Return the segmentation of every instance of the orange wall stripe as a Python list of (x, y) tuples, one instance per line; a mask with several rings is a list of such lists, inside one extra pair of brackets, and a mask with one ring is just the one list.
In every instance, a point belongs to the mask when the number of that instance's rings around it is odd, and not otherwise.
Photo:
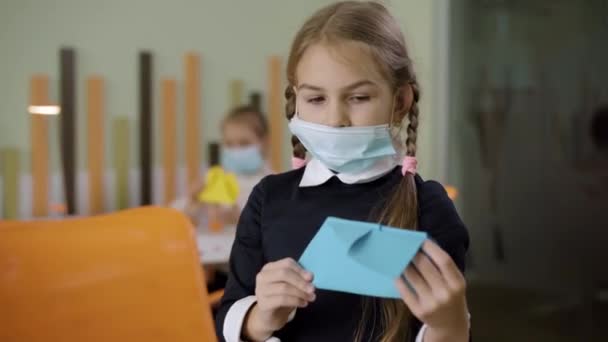
[[(31, 132), (30, 130), (31, 145), (31, 164), (32, 186), (32, 213), (34, 217), (44, 217), (48, 216), (49, 209), (48, 205), (49, 187), (49, 150), (48, 146), (49, 142), (49, 118), (47, 115), (33, 114), (30, 116)], [(47, 75), (36, 75), (31, 78), (30, 83), (30, 105), (49, 105), (49, 80)]]
[(185, 57), (185, 146), (187, 177), (187, 181), (188, 187), (192, 186), (200, 177), (199, 171), (200, 161), (200, 145), (201, 137), (199, 124), (202, 116), (200, 110), (201, 106), (200, 101), (201, 92), (200, 81), (200, 57), (194, 53), (188, 53)]
[(92, 76), (87, 79), (86, 85), (87, 117), (88, 115), (87, 128), (87, 148), (90, 210), (91, 214), (98, 214), (104, 212), (104, 183), (103, 181), (104, 167), (104, 105), (103, 100), (104, 92), (104, 84), (103, 79), (99, 76)]
[(270, 126), (270, 148), (271, 166), (274, 171), (281, 171), (283, 168), (282, 157), (282, 150), (285, 120), (282, 105), (281, 73), (281, 58), (277, 56), (271, 56), (268, 60), (268, 104), (267, 108)]
[(177, 82), (173, 79), (164, 79), (161, 83), (162, 139), (162, 160), (164, 179), (164, 203), (168, 204), (175, 199), (176, 191), (176, 176), (177, 154), (177, 144), (176, 119), (177, 115), (176, 110), (177, 104)]

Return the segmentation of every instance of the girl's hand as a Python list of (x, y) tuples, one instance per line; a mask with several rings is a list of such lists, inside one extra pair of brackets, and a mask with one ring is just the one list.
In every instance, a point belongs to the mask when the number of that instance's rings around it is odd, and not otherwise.
[(305, 307), (311, 302), (315, 300), (314, 287), (311, 282), (313, 277), (311, 273), (304, 270), (297, 262), (290, 258), (286, 258), (276, 262), (272, 262), (265, 265), (256, 277), (256, 286), (255, 293), (257, 302), (248, 314), (245, 324), (245, 337), (255, 341), (262, 341), (268, 338), (276, 331), (280, 329), (288, 322), (290, 314), (298, 307)]
[(468, 341), (468, 311), (466, 301), (466, 282), (464, 277), (449, 255), (433, 242), (427, 240), (423, 245), (422, 250), (417, 254), (412, 263), (408, 266), (403, 274), (409, 285), (401, 278), (397, 279), (396, 284), (402, 298), (413, 314), (422, 322), (428, 326), (425, 336), (425, 342), (444, 341)]

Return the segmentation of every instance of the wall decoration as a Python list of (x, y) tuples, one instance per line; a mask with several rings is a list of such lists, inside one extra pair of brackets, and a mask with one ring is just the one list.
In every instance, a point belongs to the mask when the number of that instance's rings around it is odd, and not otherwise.
[(230, 83), (229, 88), (230, 100), (229, 107), (232, 108), (243, 105), (243, 99), (244, 85), (242, 80), (232, 80)]
[[(136, 120), (129, 116), (114, 116), (106, 110), (107, 94), (111, 94), (102, 75), (88, 74), (83, 83), (85, 131), (82, 135), (76, 131), (78, 124), (76, 49), (69, 47), (59, 49), (59, 63), (58, 102), (49, 99), (53, 91), (47, 75), (37, 74), (30, 76), (28, 110), (30, 114), (31, 174), (19, 169), (20, 155), (11, 149), (2, 152), (0, 214), (6, 218), (57, 217), (75, 215), (93, 215), (137, 205), (158, 204), (167, 205), (201, 178), (202, 159), (206, 154), (212, 165), (219, 163), (219, 145), (212, 143), (209, 151), (201, 145), (207, 143), (202, 135), (203, 113), (201, 109), (201, 57), (192, 51), (183, 56), (183, 89), (180, 80), (171, 76), (162, 79), (156, 88), (153, 83), (153, 54), (143, 50), (137, 55), (138, 97), (133, 99), (138, 105)], [(246, 95), (243, 80), (235, 79), (228, 84), (230, 106), (250, 105), (258, 110), (267, 107), (272, 147), (269, 161), (276, 170), (282, 170), (282, 150), (285, 121), (283, 113), (281, 57), (272, 56), (267, 59), (267, 90), (270, 95), (263, 107), (261, 91), (253, 91)], [(50, 148), (58, 143), (61, 168), (56, 174), (51, 171)], [(85, 168), (77, 169), (77, 150), (79, 135), (85, 138)], [(159, 127), (160, 164), (154, 165), (154, 131), (157, 119)], [(58, 142), (49, 142), (49, 126), (56, 114), (59, 121)], [(154, 113), (154, 89), (159, 89), (160, 116), (156, 119)], [(184, 93), (184, 123), (181, 129), (179, 101), (182, 89)], [(132, 148), (139, 148), (140, 158), (132, 163)], [(184, 149), (185, 165), (180, 165), (180, 148)], [(132, 137), (138, 142), (132, 147)], [(177, 140), (184, 136), (183, 144)]]
[(105, 212), (104, 203), (105, 199), (104, 182), (104, 176), (105, 164), (104, 159), (105, 155), (104, 151), (105, 141), (104, 117), (105, 113), (104, 102), (104, 82), (101, 76), (96, 75), (88, 78), (86, 82), (87, 133), (87, 160), (88, 176), (89, 198), (89, 212), (94, 215)]
[(258, 92), (251, 92), (249, 96), (249, 105), (256, 109), (256, 110), (260, 111), (262, 110), (261, 105), (261, 94)]
[(153, 58), (150, 52), (145, 51), (139, 53), (139, 145), (140, 149), (141, 187), (141, 205), (147, 205), (152, 203), (152, 176), (153, 154), (153, 132), (154, 128), (152, 83), (153, 81)]
[(19, 190), (20, 186), (20, 156), (19, 151), (15, 148), (5, 148), (0, 151), (0, 164), (3, 186), (2, 190), (3, 202), (3, 218), (8, 219), (18, 219), (19, 205), (19, 200), (20, 194)]
[(201, 69), (200, 62), (200, 57), (194, 53), (187, 53), (184, 59), (185, 69), (185, 147), (187, 175), (187, 185), (189, 187), (196, 183), (200, 177), (199, 171), (201, 155), (200, 154), (200, 143), (203, 139), (200, 130), (200, 120), (202, 120), (200, 95), (201, 97), (200, 78)]
[[(32, 191), (32, 217), (45, 217), (49, 215), (49, 206), (48, 208), (49, 197), (49, 116), (42, 114), (29, 114), (30, 121), (31, 157)], [(30, 80), (30, 100), (29, 102), (31, 106), (47, 106), (49, 103), (49, 80), (47, 75), (35, 75)]]
[(177, 114), (177, 82), (173, 79), (163, 79), (161, 82), (161, 88), (162, 144), (162, 160), (164, 189), (163, 196), (163, 203), (168, 204), (176, 198), (177, 153), (177, 128), (176, 124)]
[(270, 126), (270, 165), (273, 170), (282, 170), (282, 149), (284, 138), (284, 127), (285, 123), (284, 116), (284, 112), (282, 104), (283, 92), (281, 78), (281, 58), (278, 56), (272, 56), (268, 58), (268, 102), (267, 109)]
[(113, 119), (112, 128), (113, 137), (112, 138), (113, 143), (115, 178), (116, 208), (119, 210), (124, 209), (129, 207), (129, 185), (130, 153), (130, 120), (126, 117), (118, 117)]
[(70, 48), (62, 48), (59, 53), (60, 65), (60, 105), (61, 109), (60, 120), (61, 131), (60, 132), (60, 145), (65, 195), (68, 215), (73, 215), (77, 213), (76, 192), (77, 192), (76, 173), (76, 129), (77, 125), (76, 110), (76, 53), (74, 49)]

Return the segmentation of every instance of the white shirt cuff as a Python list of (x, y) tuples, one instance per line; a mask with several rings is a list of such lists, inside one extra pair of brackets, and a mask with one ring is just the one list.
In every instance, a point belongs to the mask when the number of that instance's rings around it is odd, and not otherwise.
[[(230, 308), (225, 318), (223, 328), (223, 334), (226, 342), (244, 342), (241, 338), (243, 322), (246, 316), (251, 307), (256, 303), (256, 296), (248, 296), (236, 301)], [(425, 333), (428, 327), (425, 323), (419, 331), (414, 342), (423, 342)], [(282, 342), (277, 337), (271, 337), (264, 342)], [(289, 316), (288, 322), (292, 321), (296, 313), (295, 308)], [(468, 314), (468, 324), (470, 329), (470, 314)]]
[[(424, 336), (426, 331), (428, 327), (426, 324), (424, 324), (419, 331), (416, 337), (415, 342), (423, 342)], [(471, 316), (469, 312), (468, 315), (468, 326), (470, 330), (470, 320)]]
[[(241, 338), (244, 320), (249, 310), (256, 302), (256, 296), (248, 296), (236, 301), (230, 308), (225, 316), (223, 328), (223, 334), (226, 342), (244, 342)], [(264, 342), (282, 342), (277, 337), (271, 337)], [(295, 316), (296, 310), (294, 309), (290, 315), (288, 321), (289, 323)]]
[(425, 324), (424, 324), (419, 331), (416, 337), (415, 342), (423, 342), (423, 340), (426, 330), (428, 326)]

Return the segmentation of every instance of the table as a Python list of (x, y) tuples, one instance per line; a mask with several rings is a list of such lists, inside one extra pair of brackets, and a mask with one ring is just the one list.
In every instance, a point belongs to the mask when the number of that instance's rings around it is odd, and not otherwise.
[(196, 240), (199, 252), (201, 263), (207, 265), (227, 264), (229, 260), (231, 249), (235, 238), (236, 230), (236, 226), (226, 226), (221, 232), (212, 232), (205, 226), (203, 227), (197, 227), (196, 236)]

